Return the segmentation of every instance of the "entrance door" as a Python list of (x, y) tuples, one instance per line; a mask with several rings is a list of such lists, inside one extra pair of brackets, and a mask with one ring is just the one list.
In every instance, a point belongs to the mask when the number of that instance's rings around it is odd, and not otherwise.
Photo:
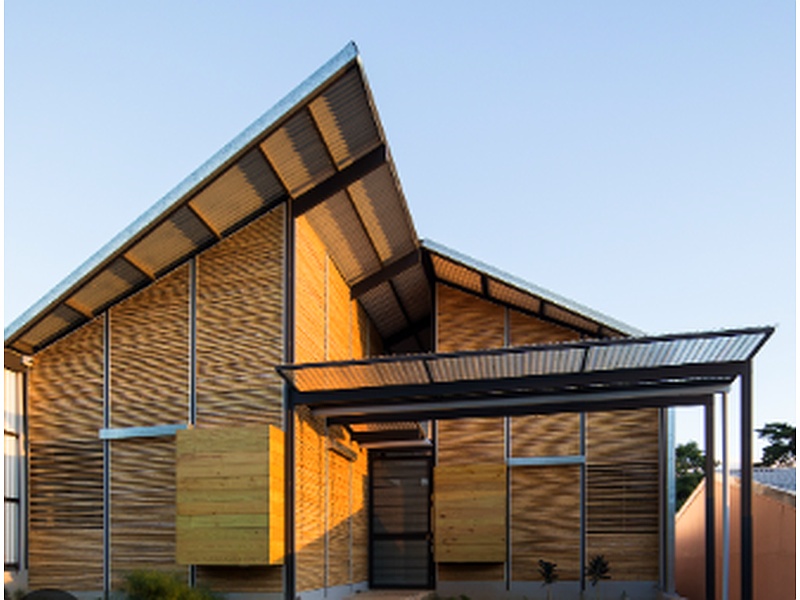
[(370, 586), (374, 588), (433, 588), (433, 566), (431, 550), (431, 519), (432, 459), (430, 452), (412, 451), (370, 452)]

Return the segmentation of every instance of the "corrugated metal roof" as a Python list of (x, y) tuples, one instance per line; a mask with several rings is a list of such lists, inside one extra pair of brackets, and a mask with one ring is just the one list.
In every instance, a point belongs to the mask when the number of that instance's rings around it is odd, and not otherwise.
[[(620, 373), (620, 383), (627, 383), (625, 372), (634, 373), (649, 385), (665, 384), (670, 386), (696, 376), (687, 377), (676, 370), (663, 374), (663, 368), (741, 363), (751, 359), (774, 331), (771, 327), (669, 335), (664, 336), (586, 341), (468, 352), (412, 355), (365, 360), (282, 366), (278, 368), (281, 375), (300, 393), (323, 393), (403, 386), (413, 387), (476, 381), (520, 381), (524, 379), (557, 375)], [(638, 375), (645, 370), (659, 370), (659, 380), (652, 379), (652, 375)], [(697, 376), (697, 383), (706, 382), (707, 376)]]
[[(757, 467), (753, 469), (753, 480), (762, 485), (793, 494), (796, 494), (796, 467)], [(741, 471), (738, 469), (732, 469), (731, 473), (734, 477), (741, 478)]]

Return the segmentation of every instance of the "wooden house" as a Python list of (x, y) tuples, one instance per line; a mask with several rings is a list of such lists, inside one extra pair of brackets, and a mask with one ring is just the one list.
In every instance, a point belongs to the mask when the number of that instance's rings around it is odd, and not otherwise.
[(414, 587), (478, 597), (528, 597), (540, 591), (539, 559), (558, 563), (560, 598), (578, 597), (588, 558), (602, 553), (612, 566), (609, 588), (652, 599), (671, 586), (670, 406), (703, 403), (728, 389), (772, 331), (768, 328), (654, 337), (416, 235), (357, 51), (350, 44), (6, 329), (6, 579), (34, 589), (59, 588), (92, 600), (117, 588), (123, 575), (138, 569), (166, 570), (235, 598), (341, 598), (371, 587)]

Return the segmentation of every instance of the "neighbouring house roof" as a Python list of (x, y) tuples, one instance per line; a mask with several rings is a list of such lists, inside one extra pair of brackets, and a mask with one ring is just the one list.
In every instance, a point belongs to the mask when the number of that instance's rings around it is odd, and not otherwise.
[(364, 422), (383, 420), (411, 420), (537, 412), (579, 411), (698, 403), (698, 399), (727, 389), (775, 330), (771, 326), (747, 329), (560, 343), (492, 350), (383, 357), (362, 360), (278, 366), (278, 372), (292, 387), (292, 404), (308, 405), (331, 422)]
[(424, 351), (430, 330), (432, 305), (430, 283), (437, 280), (461, 287), (580, 332), (582, 337), (613, 337), (642, 334), (634, 328), (435, 243), (418, 240), (356, 47), (352, 42), (207, 161), (8, 326), (4, 330), (5, 347), (23, 354), (33, 354), (152, 282), (196, 254), (228, 236), (277, 205), (291, 199), (293, 217), (304, 216), (322, 240), (350, 288), (376, 326), (390, 352)]
[[(762, 485), (785, 492), (796, 494), (796, 467), (777, 467), (773, 468), (767, 467), (756, 467), (753, 471), (753, 480)], [(731, 474), (739, 479), (740, 476), (740, 470), (732, 470)]]

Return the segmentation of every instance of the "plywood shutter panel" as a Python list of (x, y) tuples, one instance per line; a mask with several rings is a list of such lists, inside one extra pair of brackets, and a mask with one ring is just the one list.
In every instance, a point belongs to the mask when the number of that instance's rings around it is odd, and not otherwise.
[(34, 588), (54, 588), (84, 590), (103, 589), (103, 449), (97, 433), (103, 425), (103, 320), (98, 318), (53, 344), (38, 354), (29, 373), (28, 423), (30, 458), (29, 487), (29, 587)]
[(283, 499), (284, 493), (283, 432), (272, 426), (179, 430), (177, 437), (177, 519), (177, 554), (180, 565), (233, 565), (237, 566), (279, 564), (283, 562), (284, 540), (284, 524)]
[(484, 464), (474, 464), (470, 466), (438, 466), (434, 468), (434, 548), (436, 561), (446, 563), (502, 563), (506, 556), (506, 465)]

